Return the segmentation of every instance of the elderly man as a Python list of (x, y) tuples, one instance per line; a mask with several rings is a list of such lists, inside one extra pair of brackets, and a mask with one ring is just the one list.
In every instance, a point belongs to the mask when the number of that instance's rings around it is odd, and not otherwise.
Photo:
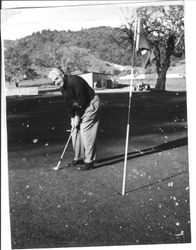
[(100, 100), (93, 90), (84, 79), (76, 75), (65, 75), (64, 72), (57, 68), (53, 68), (49, 75), (49, 76), (55, 85), (60, 86), (62, 93), (65, 98), (67, 108), (71, 117), (72, 135), (72, 141), (74, 152), (74, 158), (72, 162), (67, 166), (78, 166), (78, 170), (89, 170), (93, 168), (93, 162), (95, 161), (96, 153), (96, 141), (98, 129), (100, 114)]

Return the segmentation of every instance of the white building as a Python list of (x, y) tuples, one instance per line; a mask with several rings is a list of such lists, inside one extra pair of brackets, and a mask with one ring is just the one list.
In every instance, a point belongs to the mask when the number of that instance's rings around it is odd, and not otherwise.
[(112, 82), (112, 76), (111, 74), (107, 74), (94, 72), (92, 72), (88, 73), (80, 74), (79, 76), (83, 78), (91, 87), (96, 88), (112, 88), (117, 87), (113, 80)]

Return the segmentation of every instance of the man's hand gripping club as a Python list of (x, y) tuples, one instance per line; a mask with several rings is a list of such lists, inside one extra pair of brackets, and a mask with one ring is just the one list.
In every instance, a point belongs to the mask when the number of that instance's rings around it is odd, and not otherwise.
[(71, 118), (71, 122), (72, 132), (75, 127), (78, 131), (80, 128), (81, 118), (80, 117), (76, 115), (75, 117)]

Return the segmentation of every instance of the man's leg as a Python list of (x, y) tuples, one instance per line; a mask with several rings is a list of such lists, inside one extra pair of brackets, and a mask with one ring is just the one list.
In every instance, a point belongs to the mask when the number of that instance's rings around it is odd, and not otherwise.
[(76, 161), (84, 159), (84, 147), (81, 137), (81, 131), (76, 129), (74, 129), (72, 133), (72, 144), (74, 152), (74, 161)]
[(93, 100), (91, 102), (89, 106), (86, 110), (82, 118), (82, 122), (80, 127), (81, 129), (81, 137), (84, 145), (85, 153), (84, 161), (87, 165), (86, 169), (85, 169), (85, 165), (84, 167), (84, 171), (89, 169), (94, 166), (93, 165), (93, 161), (95, 161), (96, 155), (96, 142), (98, 130), (99, 120), (100, 101), (98, 96), (95, 96)]
[(96, 141), (98, 129), (99, 121), (97, 120), (96, 122), (92, 120), (90, 120), (90, 121), (82, 123), (81, 124), (81, 132), (82, 140), (84, 145), (85, 151), (85, 157), (84, 159), (85, 163), (90, 163), (94, 161), (95, 161), (96, 155)]

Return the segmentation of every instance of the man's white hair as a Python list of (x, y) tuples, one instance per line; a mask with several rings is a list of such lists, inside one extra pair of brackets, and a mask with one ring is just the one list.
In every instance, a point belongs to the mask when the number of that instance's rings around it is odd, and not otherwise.
[(49, 73), (48, 78), (53, 79), (57, 77), (58, 76), (63, 76), (63, 74), (60, 69), (56, 68), (53, 68)]

